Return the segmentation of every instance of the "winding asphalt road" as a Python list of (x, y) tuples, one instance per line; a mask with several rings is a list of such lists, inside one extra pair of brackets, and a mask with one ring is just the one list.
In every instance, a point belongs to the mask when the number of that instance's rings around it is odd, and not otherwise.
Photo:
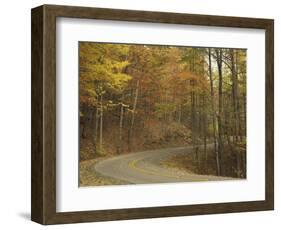
[(134, 184), (155, 183), (180, 182), (200, 181), (221, 180), (232, 179), (234, 178), (221, 177), (206, 175), (201, 175), (193, 174), (177, 169), (163, 167), (160, 162), (172, 156), (179, 154), (187, 154), (192, 152), (192, 147), (178, 147), (174, 148), (169, 148), (126, 154), (100, 161), (101, 162), (96, 163), (94, 169), (99, 173), (105, 176), (129, 182)]

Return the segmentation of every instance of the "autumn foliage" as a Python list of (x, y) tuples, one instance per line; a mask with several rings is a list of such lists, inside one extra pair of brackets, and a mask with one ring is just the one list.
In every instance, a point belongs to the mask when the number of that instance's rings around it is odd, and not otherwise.
[(193, 162), (197, 168), (199, 173), (204, 173), (204, 167), (213, 167), (215, 174), (246, 178), (246, 51), (237, 49), (199, 48), (145, 45), (107, 44), (101, 43), (79, 42), (80, 128), (80, 160), (91, 159), (101, 155), (114, 155), (159, 148), (192, 145), (194, 149)]

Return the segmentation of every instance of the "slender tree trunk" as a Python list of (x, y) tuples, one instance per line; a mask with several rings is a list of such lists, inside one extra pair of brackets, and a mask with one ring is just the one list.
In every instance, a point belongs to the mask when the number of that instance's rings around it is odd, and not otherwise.
[(100, 132), (99, 143), (100, 151), (102, 151), (103, 139), (103, 96), (101, 93), (100, 100)]
[(232, 78), (232, 90), (233, 110), (235, 129), (234, 127), (235, 133), (235, 141), (237, 144), (239, 137), (239, 124), (238, 103), (238, 87), (237, 76), (235, 58), (235, 54), (233, 50), (234, 49), (230, 49), (231, 64)]
[(135, 114), (137, 105), (139, 90), (139, 86), (140, 80), (138, 79), (137, 81), (135, 95), (133, 106), (132, 116), (131, 123), (129, 131), (128, 140), (128, 150), (131, 151), (131, 146), (132, 138), (133, 130), (135, 119)]
[[(87, 122), (87, 118), (86, 118), (88, 107), (84, 108), (84, 107), (82, 108), (80, 107), (79, 121), (80, 125), (80, 132), (81, 138), (85, 139), (87, 135), (86, 134)], [(83, 116), (80, 115), (82, 112)]]
[(217, 159), (219, 167), (218, 168), (218, 175), (220, 176), (222, 172), (221, 167), (221, 161), (223, 150), (223, 139), (222, 120), (222, 108), (223, 104), (222, 83), (222, 50), (220, 49), (216, 49), (217, 58), (217, 62), (219, 79), (219, 86), (218, 91), (219, 103), (218, 122), (218, 152)]
[(213, 78), (212, 67), (211, 52), (211, 48), (208, 49), (209, 67), (209, 74), (210, 82), (211, 100), (212, 117), (213, 131), (214, 149), (215, 154), (216, 158), (216, 162), (217, 172), (218, 176), (220, 173), (220, 165), (218, 149), (217, 132), (216, 117), (215, 106), (214, 93)]
[(195, 112), (196, 114), (195, 107), (195, 101), (196, 99), (194, 89), (194, 82), (192, 79), (190, 83), (191, 84), (192, 90), (190, 95), (191, 99), (191, 131), (192, 143), (194, 155), (194, 160), (197, 164), (198, 167), (198, 152), (196, 144), (196, 117)]
[[(231, 117), (228, 111), (231, 109), (227, 107), (228, 102), (232, 100), (232, 95), (229, 95), (229, 97), (226, 101), (225, 99), (224, 108), (224, 130), (226, 133), (226, 138), (228, 146), (230, 150), (231, 155), (236, 159), (237, 156), (236, 153), (235, 147), (233, 143), (233, 140), (231, 140), (232, 126), (230, 120), (231, 122)], [(235, 176), (237, 175), (237, 171), (233, 170), (232, 171), (233, 176)]]
[(243, 135), (246, 139), (246, 134), (247, 120), (247, 116), (246, 118), (247, 114), (246, 116), (247, 108), (246, 109), (247, 105), (246, 98), (246, 93), (244, 93), (243, 98), (244, 99), (243, 104), (244, 112), (243, 110), (244, 114), (244, 130)]
[(196, 155), (197, 161), (198, 171), (200, 174), (201, 168), (201, 161), (200, 157), (199, 144), (200, 133), (201, 128), (200, 130), (201, 121), (200, 123), (201, 117), (201, 113), (199, 109), (200, 109), (200, 96), (198, 93), (196, 96), (196, 93), (194, 98), (195, 100), (195, 119), (195, 143)]
[(94, 137), (94, 150), (96, 154), (97, 151), (97, 138), (98, 134), (99, 118), (99, 113), (98, 106), (99, 102), (99, 98), (97, 95), (97, 104), (95, 110), (95, 122)]
[(231, 59), (232, 77), (232, 91), (234, 115), (235, 127), (235, 147), (236, 163), (236, 167), (237, 177), (241, 177), (241, 156), (239, 148), (237, 146), (237, 142), (242, 139), (240, 137), (241, 133), (240, 116), (239, 102), (238, 89), (238, 85), (237, 66), (237, 58), (234, 56), (238, 56), (237, 55), (235, 51), (231, 49), (230, 52)]
[[(199, 171), (199, 165), (200, 165), (198, 153), (197, 138), (197, 128), (196, 109), (196, 96), (197, 96), (195, 92), (195, 82), (193, 78), (191, 81), (190, 79), (191, 92), (190, 96), (191, 100), (191, 129), (192, 141), (194, 156), (194, 160), (197, 164), (198, 169)], [(190, 71), (193, 73), (195, 73), (195, 49), (192, 49), (192, 57), (190, 60)]]
[(236, 57), (235, 59), (236, 63), (235, 67), (236, 65), (236, 83), (237, 91), (236, 89), (237, 102), (236, 107), (237, 105), (236, 112), (237, 110), (238, 127), (239, 141), (242, 142), (242, 130), (240, 116), (240, 100), (239, 83), (238, 75), (239, 71), (239, 51), (236, 50), (235, 55), (236, 53), (235, 57)]
[(120, 154), (122, 150), (122, 138), (123, 140), (122, 135), (123, 125), (123, 121), (124, 107), (122, 101), (120, 104), (120, 113), (119, 128), (119, 140), (117, 149), (117, 153)]
[(81, 123), (81, 135), (84, 140), (86, 137), (86, 125), (83, 123)]
[(206, 107), (205, 99), (205, 95), (203, 95), (203, 131), (204, 135), (203, 133), (204, 139), (204, 150), (205, 162), (207, 162), (207, 156), (208, 158), (207, 153), (207, 116), (205, 107)]
[(81, 132), (81, 136), (84, 140), (85, 139), (87, 135), (86, 136), (86, 131), (87, 123), (85, 118), (85, 114), (84, 112), (84, 116), (80, 117), (82, 116), (79, 117), (80, 121), (80, 125), (81, 129), (80, 132), (81, 130), (80, 134)]

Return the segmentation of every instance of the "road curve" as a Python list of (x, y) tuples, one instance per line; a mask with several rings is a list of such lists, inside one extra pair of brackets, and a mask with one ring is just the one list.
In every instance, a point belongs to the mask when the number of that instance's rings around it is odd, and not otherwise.
[(186, 154), (191, 153), (192, 147), (181, 147), (161, 149), (127, 154), (122, 155), (103, 160), (95, 164), (94, 169), (99, 173), (105, 176), (125, 181), (129, 183), (137, 184), (158, 183), (178, 182), (182, 182), (220, 180), (232, 179), (234, 178), (221, 177), (206, 175), (202, 175), (192, 174), (181, 170), (164, 167), (159, 163), (169, 157), (179, 154)]

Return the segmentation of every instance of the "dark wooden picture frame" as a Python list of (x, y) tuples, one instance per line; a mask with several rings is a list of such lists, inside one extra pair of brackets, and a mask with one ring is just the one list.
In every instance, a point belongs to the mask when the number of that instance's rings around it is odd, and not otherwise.
[[(45, 5), (32, 9), (32, 130), (32, 156), (31, 161), (32, 165), (31, 210), (31, 220), (43, 224), (56, 224), (82, 222), (101, 221), (147, 218), (223, 213), (266, 210), (274, 210), (274, 72), (274, 21), (270, 19), (264, 19), (199, 15), (172, 13), (137, 11), (81, 7), (48, 5)], [(56, 212), (56, 21), (56, 17), (65, 17), (139, 22), (160, 23), (229, 27), (264, 29), (266, 38), (265, 65), (266, 87), (266, 134), (265, 187), (265, 201), (238, 202), (207, 204), (138, 208), (90, 211), (68, 212)]]

